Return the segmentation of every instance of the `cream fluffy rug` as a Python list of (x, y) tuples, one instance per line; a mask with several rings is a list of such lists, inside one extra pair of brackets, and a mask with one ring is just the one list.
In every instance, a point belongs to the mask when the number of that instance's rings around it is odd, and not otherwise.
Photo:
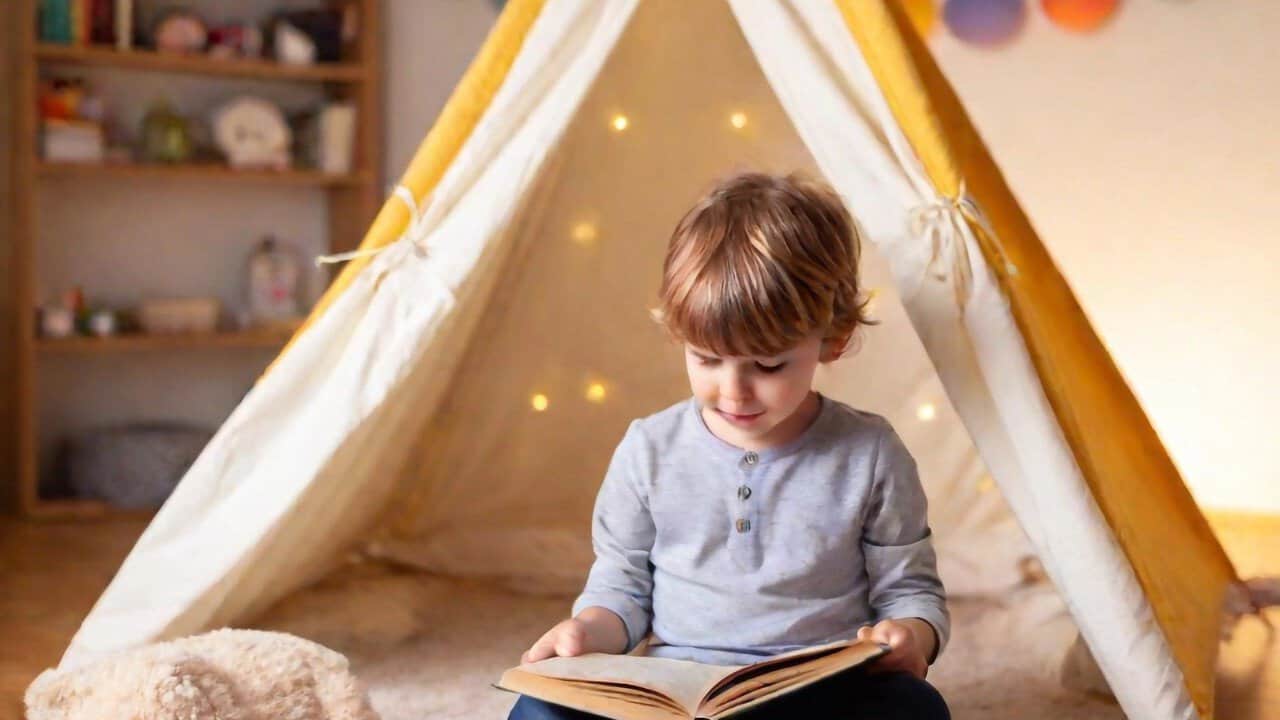
[[(476, 718), (504, 719), (515, 697), (489, 686), (505, 669), (517, 663), (520, 653), (544, 631), (568, 612), (572, 598), (523, 596), (490, 585), (410, 573), (392, 573), (365, 565), (294, 596), (274, 609), (256, 625), (302, 635), (350, 656), (353, 672), (367, 685), (373, 705), (385, 720), (472, 720)], [(1043, 585), (1018, 590), (1003, 601), (977, 598), (952, 599), (953, 639), (929, 677), (948, 699), (955, 720), (1007, 720), (1042, 717), (1064, 720), (1122, 720), (1123, 714), (1110, 699), (1063, 689), (1057, 679), (1064, 638), (1072, 627), (1053, 588)]]

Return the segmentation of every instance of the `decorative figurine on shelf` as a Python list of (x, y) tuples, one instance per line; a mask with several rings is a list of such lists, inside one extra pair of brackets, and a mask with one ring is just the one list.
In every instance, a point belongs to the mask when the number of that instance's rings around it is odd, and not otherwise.
[(261, 240), (249, 259), (248, 266), (247, 301), (247, 324), (254, 327), (294, 326), (300, 318), (299, 293), (300, 269), (296, 256), (278, 243), (274, 237), (268, 235)]
[(254, 168), (287, 169), (291, 164), (289, 151), (292, 140), (292, 133), (281, 110), (271, 102), (254, 97), (242, 96), (231, 101), (217, 111), (213, 119), (214, 138), (219, 149), (225, 155), (230, 166), (234, 168)]
[(89, 314), (87, 324), (89, 333), (98, 337), (108, 337), (117, 334), (119, 330), (119, 322), (118, 315), (112, 310), (105, 308), (98, 308)]
[(210, 30), (208, 38), (208, 53), (211, 57), (219, 59), (246, 58), (259, 58), (263, 47), (263, 34), (257, 26), (246, 23), (232, 23), (215, 27)]
[(39, 316), (40, 320), (39, 324), (41, 337), (50, 338), (65, 338), (74, 335), (76, 331), (74, 312), (60, 305), (48, 305), (41, 308)]
[(89, 91), (83, 78), (75, 77), (55, 77), (42, 80), (39, 87), (37, 100), (40, 118), (45, 119), (71, 119), (82, 118), (81, 105), (85, 98), (89, 96)]
[(316, 63), (317, 49), (313, 40), (301, 30), (286, 22), (280, 22), (275, 25), (273, 43), (275, 57), (279, 62), (289, 65), (310, 65)]
[(189, 10), (179, 9), (167, 13), (156, 23), (152, 35), (152, 41), (156, 51), (161, 53), (190, 54), (203, 52), (208, 39), (208, 32), (205, 24), (199, 16)]
[(159, 163), (182, 163), (190, 160), (194, 151), (194, 144), (188, 124), (185, 118), (175, 112), (167, 100), (162, 99), (154, 103), (144, 116), (142, 126), (140, 154), (143, 161)]
[(73, 286), (62, 293), (58, 302), (40, 307), (40, 336), (48, 338), (65, 338), (75, 335), (84, 323), (86, 316), (86, 305), (83, 291), (80, 286)]
[(342, 59), (343, 47), (355, 38), (357, 18), (354, 6), (292, 10), (276, 14), (270, 22), (268, 34), (272, 47), (272, 54), (280, 62), (292, 64), (310, 64), (316, 62), (337, 62)]

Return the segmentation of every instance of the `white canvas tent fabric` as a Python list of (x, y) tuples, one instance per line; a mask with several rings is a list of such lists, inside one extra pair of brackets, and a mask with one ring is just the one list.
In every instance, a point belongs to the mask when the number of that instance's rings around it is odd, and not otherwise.
[[(688, 392), (676, 355), (647, 317), (666, 237), (681, 211), (715, 178), (735, 169), (810, 170), (834, 184), (869, 238), (867, 284), (881, 288), (874, 312), (885, 324), (868, 331), (858, 354), (822, 371), (821, 390), (890, 418), (917, 457), (928, 492), (944, 578), (952, 591), (994, 591), (1018, 581), (1017, 560), (1032, 549), (1064, 597), (1127, 716), (1142, 720), (1199, 717), (1146, 597), (1073, 459), (1003, 295), (957, 206), (936, 195), (834, 4), (772, 0), (690, 3), (626, 0), (550, 0), (541, 8), (499, 89), (431, 195), (414, 201), (415, 217), (402, 239), (380, 253), (294, 343), (225, 423), (138, 543), (66, 651), (64, 667), (119, 649), (245, 620), (357, 552), (442, 572), (500, 577), (523, 589), (563, 589), (581, 581), (590, 558), (587, 518), (601, 472), (628, 419), (661, 409)], [(606, 387), (604, 403), (583, 400), (581, 389), (593, 381)], [(547, 413), (527, 409), (532, 392), (548, 394)], [(619, 112), (632, 120), (626, 132), (611, 131), (608, 120)], [(749, 121), (739, 132), (726, 122), (739, 109)], [(916, 413), (929, 402), (937, 418), (923, 423)], [(988, 470), (1002, 492), (986, 492)]]

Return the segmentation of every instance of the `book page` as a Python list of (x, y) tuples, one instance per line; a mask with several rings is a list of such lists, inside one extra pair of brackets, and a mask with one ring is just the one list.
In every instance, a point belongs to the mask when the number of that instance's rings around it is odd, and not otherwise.
[(887, 646), (870, 643), (857, 643), (832, 653), (798, 664), (776, 666), (769, 671), (756, 675), (740, 676), (722, 684), (697, 713), (698, 717), (726, 718), (839, 673), (856, 668), (884, 655), (889, 651)]
[(736, 684), (742, 680), (769, 672), (782, 667), (788, 667), (812, 662), (819, 658), (831, 655), (850, 647), (860, 645), (860, 641), (855, 639), (838, 641), (822, 645), (803, 648), (774, 656), (746, 666), (740, 666), (720, 679), (714, 686), (708, 688), (704, 693), (704, 701), (714, 697), (728, 687)]
[(519, 667), (522, 672), (564, 679), (609, 683), (642, 687), (661, 693), (686, 710), (689, 718), (693, 716), (706, 692), (726, 677), (740, 670), (744, 666), (716, 666), (687, 661), (650, 657), (604, 654), (589, 654), (570, 658), (556, 657)]
[(611, 683), (551, 678), (524, 671), (520, 668), (512, 668), (504, 674), (496, 687), (615, 720), (690, 720), (691, 713), (667, 697), (647, 688)]
[(498, 687), (619, 720), (655, 720), (675, 718), (726, 717), (836, 673), (857, 666), (882, 655), (888, 649), (878, 644), (847, 640), (781, 654), (751, 665), (721, 666), (678, 660), (631, 655), (591, 654), (574, 657), (556, 657), (510, 669), (501, 678)]

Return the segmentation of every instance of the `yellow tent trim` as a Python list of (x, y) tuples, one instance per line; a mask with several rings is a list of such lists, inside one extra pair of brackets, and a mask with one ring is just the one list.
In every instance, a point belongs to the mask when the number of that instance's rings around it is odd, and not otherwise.
[[(505, 7), (479, 52), (451, 95), (435, 124), (420, 145), (400, 181), (419, 202), (434, 189), (488, 108), (520, 51), (531, 27), (543, 8), (546, 0), (511, 0)], [(405, 231), (410, 213), (401, 200), (391, 197), (384, 203), (359, 246), (361, 250), (380, 248), (396, 240)], [(267, 372), (348, 287), (370, 261), (370, 256), (360, 256), (348, 262), (314, 307), (305, 321)]]
[[(898, 5), (884, 0), (838, 0), (845, 21), (863, 52), (895, 116), (939, 193), (953, 199), (963, 185), (986, 213), (1001, 246), (978, 225), (970, 222), (984, 255), (1001, 284), (1060, 426), (1088, 485), (1144, 589), (1201, 718), (1211, 720), (1214, 713), (1214, 679), (1223, 599), (1228, 585), (1239, 578), (1150, 423), (1012, 194), (958, 99)], [(1016, 277), (1004, 272), (1005, 259), (1017, 268)]]

